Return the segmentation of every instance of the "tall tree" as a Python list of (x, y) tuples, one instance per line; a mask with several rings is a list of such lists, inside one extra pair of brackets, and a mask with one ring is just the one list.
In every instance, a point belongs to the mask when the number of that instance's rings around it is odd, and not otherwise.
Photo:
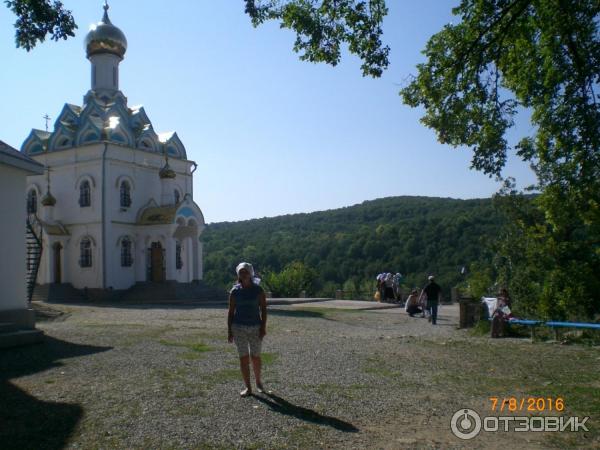
[(592, 186), (600, 174), (600, 112), (597, 93), (600, 71), (600, 45), (598, 25), (600, 2), (595, 0), (464, 0), (452, 12), (460, 18), (459, 24), (447, 25), (430, 39), (424, 51), (427, 61), (417, 66), (417, 76), (401, 93), (405, 102), (413, 107), (420, 106), (425, 108), (424, 124), (435, 130), (441, 142), (457, 146), (465, 145), (473, 148), (472, 167), (492, 175), (499, 175), (505, 163), (509, 144), (506, 138), (506, 131), (513, 126), (516, 114), (524, 109), (531, 112), (532, 133), (523, 137), (516, 146), (517, 154), (524, 160), (532, 163), (542, 187), (557, 184), (568, 186)]
[(15, 39), (17, 47), (21, 47), (29, 51), (35, 47), (39, 42), (43, 42), (48, 34), (53, 40), (66, 39), (70, 36), (74, 36), (74, 31), (77, 27), (73, 17), (71, 11), (64, 9), (62, 2), (57, 0), (53, 1), (47, 0), (5, 0), (5, 5), (18, 17), (15, 23), (16, 33)]
[(350, 52), (360, 57), (363, 62), (361, 68), (364, 76), (379, 77), (388, 65), (389, 47), (383, 45), (381, 39), (382, 31), (381, 24), (388, 11), (384, 0), (286, 0), (244, 0), (246, 5), (245, 11), (251, 18), (253, 25), (257, 26), (269, 20), (279, 21), (280, 27), (293, 30), (296, 34), (294, 51), (301, 53), (300, 60), (315, 62), (323, 62), (335, 66), (341, 59), (342, 45), (347, 44)]
[[(600, 2), (596, 0), (464, 0), (452, 12), (460, 18), (456, 25), (450, 24), (430, 38), (424, 51), (426, 62), (418, 65), (416, 78), (401, 92), (404, 101), (411, 106), (426, 109), (422, 122), (436, 132), (440, 141), (455, 146), (468, 146), (473, 150), (472, 167), (487, 174), (500, 176), (511, 148), (506, 136), (519, 112), (529, 113), (532, 128), (515, 146), (516, 153), (522, 160), (530, 163), (538, 178), (537, 188), (542, 194), (532, 202), (538, 213), (533, 213), (522, 201), (511, 201), (514, 228), (499, 249), (505, 281), (511, 283), (506, 274), (527, 271), (534, 277), (540, 314), (565, 316), (576, 310), (579, 315), (589, 315), (600, 310), (597, 276), (588, 276), (600, 270), (600, 108), (598, 92), (600, 77)], [(527, 249), (525, 253), (512, 251), (511, 248)], [(585, 307), (576, 309), (574, 302)]]

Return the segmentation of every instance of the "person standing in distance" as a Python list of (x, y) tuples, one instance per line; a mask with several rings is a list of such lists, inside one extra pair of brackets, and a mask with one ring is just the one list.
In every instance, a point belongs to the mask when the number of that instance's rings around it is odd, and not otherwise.
[(427, 306), (430, 312), (430, 318), (432, 325), (436, 325), (439, 300), (441, 296), (441, 288), (434, 280), (434, 276), (430, 275), (428, 278), (429, 282), (428, 283), (423, 290), (427, 297)]
[(251, 359), (258, 393), (265, 392), (261, 379), (261, 356), (260, 358), (262, 340), (266, 334), (267, 311), (266, 304), (266, 297), (263, 289), (255, 281), (253, 268), (251, 264), (242, 261), (236, 268), (237, 282), (230, 291), (229, 300), (228, 323), (228, 342), (235, 342), (240, 360), (240, 365), (243, 381), (246, 387), (240, 394), (243, 398), (252, 395), (252, 390), (250, 382), (250, 370), (249, 363)]

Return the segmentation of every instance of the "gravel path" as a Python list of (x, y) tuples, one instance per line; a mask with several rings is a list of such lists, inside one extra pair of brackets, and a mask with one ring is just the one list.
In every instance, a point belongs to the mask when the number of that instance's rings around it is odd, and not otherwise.
[[(465, 444), (450, 433), (449, 424), (453, 412), (465, 407), (484, 409), (489, 395), (527, 393), (547, 381), (567, 380), (588, 370), (591, 378), (600, 361), (599, 349), (553, 346), (511, 339), (498, 342), (472, 336), (457, 328), (456, 307), (442, 307), (438, 326), (433, 327), (421, 318), (409, 318), (399, 309), (372, 311), (338, 310), (307, 305), (271, 306), (267, 336), (264, 343), (264, 382), (273, 393), (242, 399), (238, 395), (242, 386), (235, 348), (226, 342), (225, 309), (170, 307), (114, 307), (51, 305), (66, 314), (38, 324), (48, 336), (45, 344), (0, 353), (2, 371), (1, 393), (6, 400), (0, 408), (0, 441), (12, 448), (454, 448), (461, 448)], [(483, 435), (468, 443), (470, 448), (538, 448), (566, 444), (553, 436), (506, 433)], [(501, 367), (496, 355), (509, 344), (517, 367)], [(598, 431), (594, 431), (576, 444), (600, 445)], [(595, 400), (582, 400), (581, 409), (589, 415), (600, 404)], [(561, 361), (576, 357), (580, 368), (566, 367)], [(524, 373), (531, 374), (530, 381), (515, 385)], [(552, 377), (545, 374), (552, 367)]]

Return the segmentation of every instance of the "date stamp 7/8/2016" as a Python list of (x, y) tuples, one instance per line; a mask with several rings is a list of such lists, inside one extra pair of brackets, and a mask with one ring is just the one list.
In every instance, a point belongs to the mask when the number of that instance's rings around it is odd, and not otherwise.
[(502, 397), (493, 396), (489, 398), (491, 412), (507, 412), (511, 413), (518, 412), (543, 413), (552, 412), (563, 412), (565, 409), (565, 400), (561, 397), (540, 397), (530, 396), (516, 397), (518, 396)]

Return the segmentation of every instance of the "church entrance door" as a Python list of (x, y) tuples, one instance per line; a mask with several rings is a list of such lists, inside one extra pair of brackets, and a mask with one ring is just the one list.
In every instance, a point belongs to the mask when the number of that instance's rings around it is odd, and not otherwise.
[(53, 246), (53, 257), (54, 279), (54, 283), (61, 283), (61, 252), (62, 248), (61, 244), (57, 242)]
[(164, 250), (159, 242), (152, 242), (150, 250), (150, 277), (152, 282), (161, 282), (165, 280), (164, 252)]

